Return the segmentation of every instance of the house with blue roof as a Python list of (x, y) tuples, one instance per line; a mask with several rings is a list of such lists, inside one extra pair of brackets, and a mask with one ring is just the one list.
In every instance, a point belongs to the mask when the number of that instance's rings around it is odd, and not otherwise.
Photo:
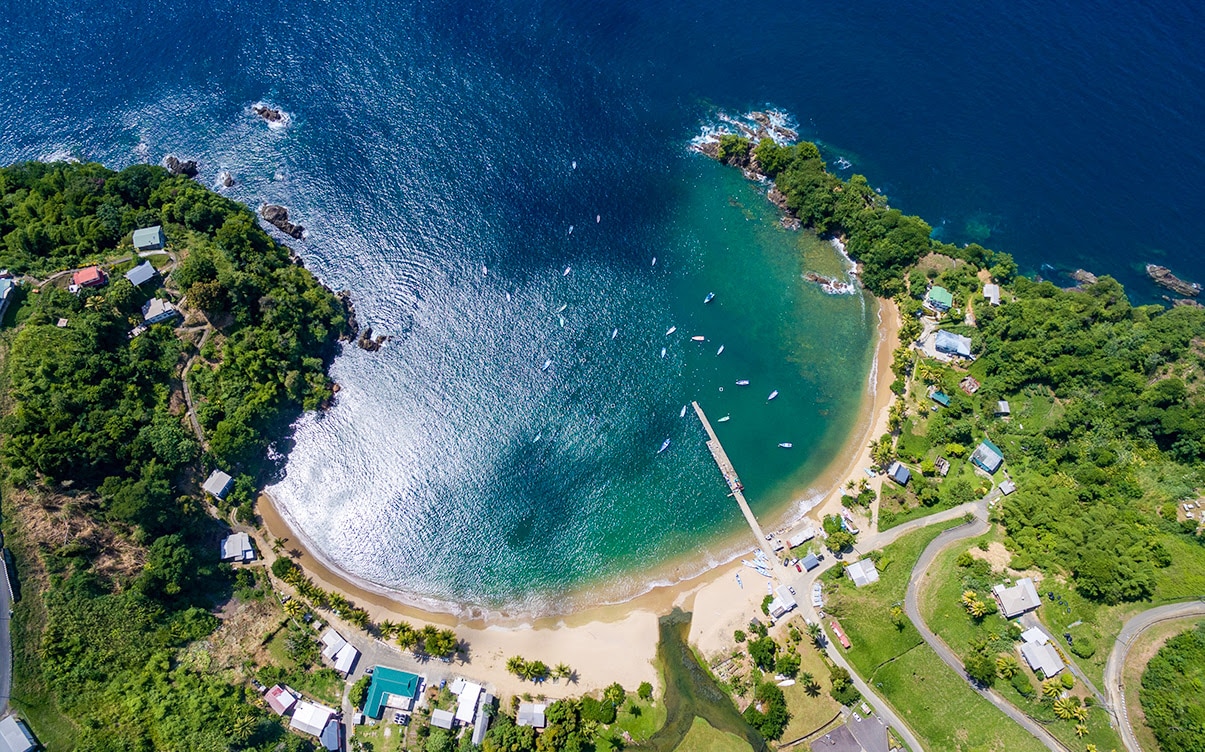
[(410, 673), (382, 666), (376, 666), (373, 671), (372, 678), (367, 699), (364, 706), (365, 715), (375, 719), (380, 719), (385, 707), (391, 707), (407, 711), (411, 709), (419, 688), (420, 677)]
[(900, 462), (897, 461), (892, 464), (888, 470), (888, 477), (900, 485), (905, 487), (910, 479), (910, 470)]
[(989, 440), (985, 438), (977, 447), (971, 457), (971, 462), (975, 465), (989, 474), (993, 474), (998, 471), (1004, 460), (1001, 449)]

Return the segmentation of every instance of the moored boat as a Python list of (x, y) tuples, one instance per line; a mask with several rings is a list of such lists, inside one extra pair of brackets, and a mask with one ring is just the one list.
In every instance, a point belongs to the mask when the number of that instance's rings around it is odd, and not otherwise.
[(663, 443), (657, 453), (662, 453), (671, 445), (671, 441), (668, 437)]
[(779, 394), (778, 390), (773, 390), (770, 394), (767, 399), (767, 401), (769, 401), (775, 399)]
[(715, 292), (709, 292), (706, 296), (704, 300), (704, 304), (707, 304), (713, 301), (715, 297)]
[(742, 379), (735, 381), (736, 385), (741, 386), (748, 386), (750, 382), (749, 381), (748, 379)]

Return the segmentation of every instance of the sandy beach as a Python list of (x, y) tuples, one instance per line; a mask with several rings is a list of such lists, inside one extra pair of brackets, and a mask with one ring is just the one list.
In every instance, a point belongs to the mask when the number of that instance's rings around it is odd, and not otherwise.
[[(467, 618), (416, 608), (353, 581), (315, 556), (282, 516), (268, 495), (260, 496), (258, 510), (264, 525), (257, 533), (261, 550), (270, 554), (276, 541), (321, 588), (340, 592), (368, 611), (373, 621), (404, 620), (416, 625), (428, 623), (451, 627), (470, 645), (471, 662), (458, 670), (465, 675), (486, 681), (504, 694), (530, 692), (533, 686), (505, 673), (505, 661), (516, 654), (552, 665), (563, 662), (578, 670), (579, 682), (573, 685), (545, 684), (538, 690), (551, 697), (581, 693), (617, 681), (632, 690), (642, 681), (658, 682), (652, 662), (658, 640), (657, 619), (676, 606), (694, 613), (690, 639), (705, 656), (729, 648), (733, 630), (759, 612), (763, 592), (757, 587), (739, 588), (733, 575), (742, 567), (737, 561), (712, 567), (693, 577), (655, 588), (626, 602), (613, 605), (589, 607), (563, 616), (539, 618), (505, 617)], [(890, 367), (892, 353), (898, 345), (899, 313), (893, 302), (880, 300), (877, 350), (857, 421), (837, 460), (810, 486), (810, 499), (818, 488), (824, 490), (823, 500), (805, 515), (813, 521), (840, 508), (841, 489), (848, 480), (865, 477), (862, 469), (870, 464), (867, 442), (886, 432), (893, 376)], [(795, 503), (766, 530), (786, 530), (798, 525), (799, 503)]]

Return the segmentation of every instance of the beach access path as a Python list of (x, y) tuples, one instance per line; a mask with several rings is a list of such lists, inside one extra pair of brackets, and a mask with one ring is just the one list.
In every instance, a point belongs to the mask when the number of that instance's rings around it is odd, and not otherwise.
[(1115, 641), (1106, 664), (1104, 675), (1105, 690), (1111, 698), (1111, 704), (1119, 721), (1121, 736), (1128, 752), (1142, 752), (1129, 718), (1123, 685), (1125, 664), (1131, 646), (1138, 637), (1149, 628), (1163, 622), (1196, 617), (1205, 617), (1205, 599), (1160, 606), (1146, 610), (1132, 617), (1124, 624)]

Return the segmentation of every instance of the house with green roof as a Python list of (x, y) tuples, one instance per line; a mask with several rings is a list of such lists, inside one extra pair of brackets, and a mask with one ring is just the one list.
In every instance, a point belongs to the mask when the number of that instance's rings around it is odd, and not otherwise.
[(419, 676), (399, 670), (377, 665), (373, 670), (372, 679), (364, 709), (366, 716), (379, 720), (385, 707), (391, 707), (407, 711), (411, 709), (421, 681)]
[(985, 438), (977, 447), (971, 457), (972, 463), (989, 474), (994, 474), (1000, 467), (1004, 460), (1001, 450), (993, 442)]
[(937, 312), (943, 313), (949, 310), (953, 305), (953, 297), (951, 292), (940, 286), (935, 285), (929, 289), (924, 302), (927, 307)]

